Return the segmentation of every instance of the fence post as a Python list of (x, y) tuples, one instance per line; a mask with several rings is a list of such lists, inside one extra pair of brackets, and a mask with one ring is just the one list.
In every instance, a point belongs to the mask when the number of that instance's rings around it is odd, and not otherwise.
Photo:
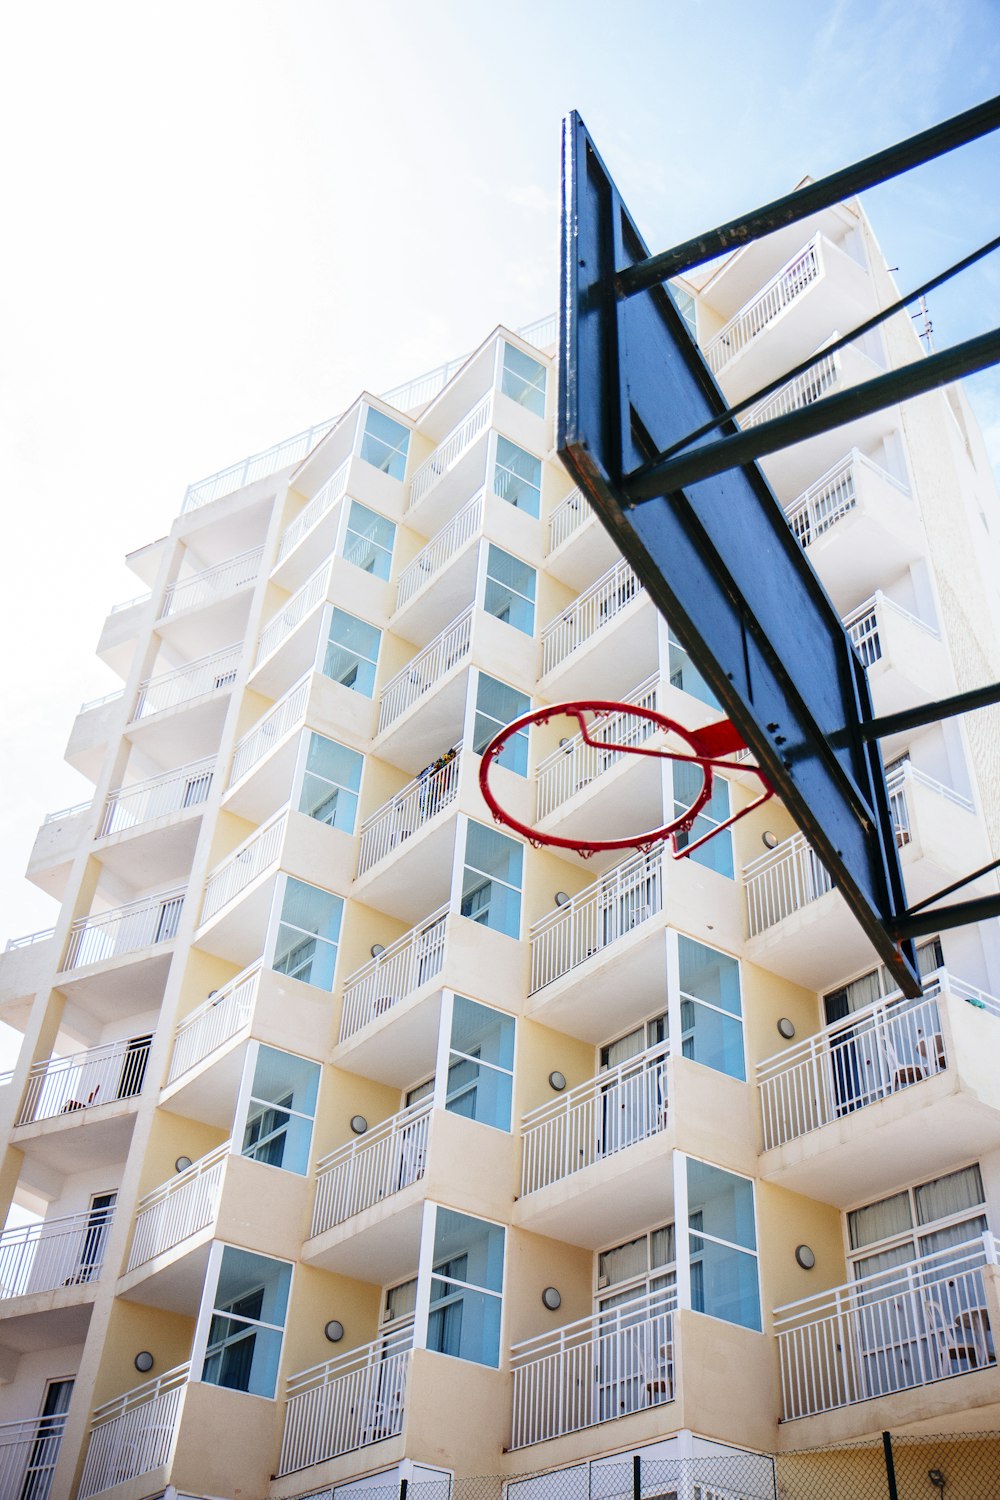
[(401, 1477), (399, 1484), (399, 1500), (407, 1500), (408, 1480), (406, 1477)]
[(639, 1454), (634, 1454), (632, 1466), (633, 1470), (632, 1488), (633, 1496), (633, 1500), (641, 1500), (641, 1458)]
[(894, 1464), (891, 1436), (890, 1431), (883, 1431), (882, 1435), (889, 1500), (898, 1500), (898, 1492)]

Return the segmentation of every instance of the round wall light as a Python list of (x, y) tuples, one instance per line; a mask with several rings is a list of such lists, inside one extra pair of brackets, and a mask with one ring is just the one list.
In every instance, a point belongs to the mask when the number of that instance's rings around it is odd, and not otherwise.
[(371, 945), (370, 950), (370, 954), (373, 959), (380, 957), (385, 951), (385, 945), (376, 942)]
[(551, 1088), (557, 1092), (562, 1092), (567, 1087), (567, 1081), (565, 1075), (557, 1070), (553, 1070), (548, 1076), (548, 1081)]
[(184, 1154), (176, 1158), (174, 1165), (176, 1173), (180, 1173), (185, 1171), (192, 1166), (192, 1159)]
[(360, 1136), (368, 1131), (368, 1120), (363, 1116), (359, 1114), (352, 1117), (350, 1121), (350, 1128), (353, 1133)]
[(332, 1343), (336, 1343), (342, 1340), (344, 1336), (344, 1326), (339, 1320), (333, 1319), (326, 1323), (324, 1330), (325, 1338)]
[(762, 833), (761, 839), (762, 843), (766, 849), (771, 850), (777, 847), (780, 841), (778, 835), (772, 831), (767, 830)]
[(146, 1350), (142, 1350), (137, 1353), (133, 1361), (135, 1369), (141, 1373), (147, 1373), (154, 1367), (154, 1357), (152, 1353)]
[(559, 890), (555, 893), (553, 898), (556, 906), (561, 907), (569, 903), (571, 899), (570, 895), (564, 891)]
[(561, 1294), (557, 1288), (550, 1286), (544, 1289), (542, 1295), (542, 1300), (544, 1305), (548, 1310), (553, 1311), (557, 1310), (561, 1305)]
[(795, 1248), (795, 1259), (797, 1263), (802, 1269), (809, 1270), (814, 1269), (816, 1262), (815, 1252), (808, 1245), (800, 1244)]
[(794, 1024), (788, 1017), (782, 1017), (777, 1022), (777, 1029), (779, 1033), (784, 1039), (790, 1040), (796, 1036), (796, 1029)]

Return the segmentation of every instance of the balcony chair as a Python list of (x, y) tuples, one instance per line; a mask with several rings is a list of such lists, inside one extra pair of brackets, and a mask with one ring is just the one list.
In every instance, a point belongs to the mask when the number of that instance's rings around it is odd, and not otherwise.
[(901, 1060), (895, 1047), (887, 1039), (883, 1044), (887, 1067), (891, 1078), (891, 1092), (896, 1092), (917, 1082), (922, 1081), (930, 1075), (922, 1062), (905, 1062)]
[(645, 1405), (650, 1406), (664, 1403), (673, 1399), (674, 1381), (674, 1367), (672, 1343), (666, 1342), (660, 1344), (655, 1354), (643, 1347), (645, 1341), (639, 1340), (638, 1356), (640, 1368), (645, 1390)]
[(940, 1304), (931, 1297), (923, 1299), (927, 1329), (936, 1358), (939, 1375), (961, 1372), (963, 1361), (965, 1370), (977, 1368), (980, 1363), (980, 1350), (973, 1332), (964, 1326), (950, 1323)]
[(100, 1092), (100, 1085), (97, 1085), (90, 1093), (85, 1101), (73, 1099), (68, 1099), (62, 1106), (60, 1113), (67, 1113), (74, 1112), (88, 1108), (92, 1106), (96, 1100)]

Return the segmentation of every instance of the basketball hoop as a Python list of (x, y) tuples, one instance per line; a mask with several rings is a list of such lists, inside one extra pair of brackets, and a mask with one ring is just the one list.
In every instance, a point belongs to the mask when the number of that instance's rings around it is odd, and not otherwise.
[[(669, 839), (672, 858), (681, 860), (769, 800), (775, 792), (760, 768), (731, 758), (746, 747), (734, 725), (727, 718), (699, 728), (690, 728), (656, 711), (623, 702), (603, 700), (582, 700), (556, 704), (518, 717), (495, 735), (484, 749), (479, 772), (479, 787), (493, 817), (536, 846), (572, 850), (587, 859), (597, 852), (632, 848), (644, 852)], [(583, 743), (596, 750), (697, 765), (702, 770), (702, 784), (690, 805), (678, 816), (663, 826), (617, 839), (576, 839), (545, 832), (519, 821), (501, 805), (489, 784), (489, 772), (510, 739), (520, 731), (560, 716), (577, 719)], [(678, 836), (689, 833), (697, 818), (711, 798), (715, 771), (728, 770), (748, 772), (758, 777), (763, 789), (758, 798), (695, 840), (679, 847)], [(596, 740), (590, 736), (596, 727), (607, 722), (614, 715), (631, 716), (683, 741), (685, 750), (621, 743), (608, 739)], [(589, 724), (585, 714), (594, 715)]]

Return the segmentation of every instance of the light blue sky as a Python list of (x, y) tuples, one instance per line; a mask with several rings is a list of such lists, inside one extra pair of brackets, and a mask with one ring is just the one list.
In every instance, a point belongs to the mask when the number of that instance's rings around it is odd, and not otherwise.
[[(2, 560), (7, 693), (1, 774), (3, 930), (10, 936), (51, 922), (55, 905), (20, 879), (42, 815), (85, 796), (88, 788), (60, 759), (78, 702), (115, 685), (92, 653), (107, 607), (143, 587), (121, 567), (122, 556), (168, 528), (188, 482), (341, 408), (364, 386), (382, 390), (478, 343), (498, 321), (519, 325), (552, 310), (556, 299), (560, 116), (579, 108), (651, 244), (658, 249), (979, 102), (1000, 89), (1000, 10), (995, 0), (838, 0), (833, 3), (603, 3), (561, 0), (428, 0), (418, 6), (395, 0), (178, 0), (170, 5), (61, 1), (7, 11), (0, 69), (5, 151), (0, 455), (15, 535)], [(1000, 142), (994, 139), (866, 196), (866, 204), (902, 286), (910, 286), (995, 234)], [(995, 260), (931, 303), (938, 347), (998, 323), (1000, 268)], [(973, 397), (1000, 453), (1000, 403), (995, 379), (978, 379)]]

